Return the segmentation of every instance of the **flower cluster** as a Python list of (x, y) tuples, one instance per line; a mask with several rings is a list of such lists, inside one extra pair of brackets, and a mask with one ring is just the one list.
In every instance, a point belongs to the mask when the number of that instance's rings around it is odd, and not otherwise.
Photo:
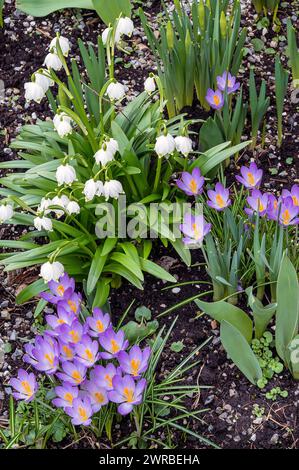
[[(262, 193), (259, 189), (262, 181), (263, 171), (257, 167), (256, 163), (252, 162), (249, 166), (242, 166), (240, 170), (241, 174), (236, 176), (236, 180), (242, 184), (250, 192), (246, 199), (248, 206), (244, 208), (244, 212), (251, 218), (257, 213), (262, 217), (266, 217), (279, 223), (285, 227), (299, 224), (299, 185), (293, 185), (291, 191), (283, 189), (281, 196), (277, 199), (273, 194), (267, 193)], [(183, 242), (187, 245), (202, 243), (204, 237), (211, 229), (211, 224), (207, 224), (202, 215), (194, 216), (188, 213), (184, 217), (184, 222), (180, 228), (184, 235)], [(199, 168), (194, 168), (192, 172), (183, 172), (180, 179), (176, 181), (177, 186), (187, 195), (195, 197), (202, 194), (204, 185), (204, 178), (201, 174)], [(216, 182), (214, 190), (210, 189), (207, 192), (208, 199), (206, 202), (208, 206), (219, 212), (224, 210), (231, 205), (230, 193), (228, 189), (224, 187), (222, 183)]]
[(236, 77), (233, 76), (229, 73), (225, 71), (222, 75), (217, 77), (217, 87), (216, 91), (210, 88), (207, 91), (206, 100), (209, 105), (214, 109), (219, 110), (223, 108), (224, 102), (224, 93), (230, 94), (235, 92), (240, 88), (240, 83), (236, 81)]
[[(143, 350), (136, 344), (127, 352), (129, 344), (122, 329), (115, 331), (112, 326), (109, 314), (104, 314), (99, 308), (95, 308), (90, 316), (82, 323), (79, 317), (82, 299), (80, 294), (76, 292), (74, 279), (65, 274), (56, 281), (50, 281), (48, 285), (51, 291), (41, 293), (41, 297), (56, 306), (58, 313), (46, 316), (47, 328), (43, 335), (36, 335), (34, 343), (25, 344), (24, 362), (29, 364), (39, 371), (51, 376), (56, 383), (54, 390), (56, 395), (52, 402), (56, 406), (63, 409), (71, 418), (74, 425), (89, 425), (93, 415), (110, 402), (118, 404), (118, 412), (124, 416), (133, 410), (133, 406), (141, 403), (146, 385), (146, 380), (141, 376), (147, 369), (151, 351), (148, 346)], [(28, 402), (34, 399), (38, 386), (34, 375), (20, 368), (17, 378), (11, 379), (10, 384), (15, 390), (14, 397)]]

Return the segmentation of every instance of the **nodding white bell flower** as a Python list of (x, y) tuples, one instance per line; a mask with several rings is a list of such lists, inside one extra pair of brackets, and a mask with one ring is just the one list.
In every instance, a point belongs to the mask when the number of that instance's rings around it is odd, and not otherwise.
[(56, 196), (52, 199), (50, 206), (58, 206), (62, 208), (62, 210), (56, 209), (51, 209), (52, 212), (54, 212), (57, 218), (61, 218), (65, 213), (65, 211), (70, 201), (68, 197), (65, 195), (60, 196), (62, 197)]
[(189, 138), (185, 136), (177, 136), (175, 139), (175, 146), (177, 151), (181, 153), (186, 157), (187, 157), (192, 150), (192, 140)]
[(45, 215), (49, 214), (51, 211), (51, 209), (48, 209), (51, 204), (52, 204), (52, 200), (48, 198), (42, 198), (40, 204), (37, 209), (38, 214), (39, 213), (43, 213)]
[(125, 35), (129, 37), (131, 37), (134, 30), (134, 26), (133, 21), (128, 17), (124, 17), (126, 18), (120, 18), (117, 24), (115, 35), (115, 39), (116, 43), (118, 43), (123, 35)]
[(107, 89), (106, 93), (111, 101), (119, 101), (123, 99), (125, 95), (125, 90), (124, 86), (120, 83), (119, 82), (113, 83), (114, 82), (110, 83)]
[(55, 53), (57, 53), (57, 41), (59, 41), (59, 44), (62, 52), (65, 57), (67, 57), (70, 50), (70, 44), (68, 39), (62, 36), (57, 37), (53, 38), (50, 44), (49, 49)]
[(48, 91), (49, 87), (53, 86), (54, 85), (54, 81), (53, 80), (42, 73), (38, 72), (37, 71), (34, 75), (35, 83), (36, 83), (43, 88), (45, 94)]
[(56, 173), (56, 179), (58, 183), (58, 187), (64, 184), (69, 185), (70, 185), (75, 181), (77, 180), (75, 169), (70, 165), (68, 164), (64, 164), (66, 165), (61, 165), (57, 168)]
[(115, 155), (119, 150), (119, 145), (117, 141), (118, 140), (112, 139), (114, 138), (109, 138), (109, 140), (105, 141), (105, 144), (108, 151), (110, 151), (115, 157)]
[(80, 208), (79, 204), (75, 201), (69, 201), (69, 202), (66, 207), (66, 210), (69, 215), (75, 214), (79, 214), (80, 212)]
[(53, 281), (57, 282), (64, 273), (64, 267), (60, 262), (54, 261), (53, 263), (49, 262), (42, 264), (40, 271), (40, 277), (42, 277), (46, 283), (47, 283), (53, 280)]
[(84, 186), (83, 193), (85, 196), (85, 198), (86, 202), (93, 200), (97, 192), (97, 183), (94, 179), (90, 179), (86, 181)]
[(53, 119), (53, 124), (55, 129), (60, 137), (62, 138), (71, 133), (72, 133), (71, 118), (64, 113), (59, 113), (61, 114), (56, 114)]
[(102, 166), (106, 166), (106, 164), (114, 159), (114, 157), (113, 153), (106, 148), (105, 150), (105, 143), (102, 148), (98, 151), (95, 153), (94, 157), (97, 163), (97, 164), (101, 164)]
[(175, 141), (173, 137), (169, 134), (165, 135), (162, 135), (157, 138), (155, 146), (155, 150), (159, 158), (172, 154), (175, 150)]
[(48, 53), (45, 59), (44, 64), (48, 68), (50, 69), (51, 68), (55, 71), (60, 71), (62, 68), (62, 63), (58, 56), (54, 53)]
[(102, 33), (102, 41), (104, 46), (106, 46), (108, 38), (108, 36), (112, 30), (112, 28), (106, 28)]
[(26, 101), (30, 101), (32, 100), (38, 103), (40, 103), (42, 99), (43, 99), (45, 95), (45, 91), (43, 87), (37, 83), (35, 82), (28, 82), (24, 84), (25, 92), (25, 97)]
[(96, 196), (98, 196), (99, 197), (104, 195), (104, 185), (102, 181), (97, 181), (96, 184), (97, 185), (96, 192)]
[(145, 80), (144, 85), (144, 87), (145, 91), (149, 94), (153, 93), (156, 89), (156, 83), (154, 78), (150, 76)]
[(123, 188), (120, 182), (116, 180), (111, 180), (106, 182), (105, 181), (103, 188), (103, 195), (105, 196), (106, 200), (110, 198), (110, 197), (113, 198), (117, 199), (122, 192), (123, 194)]
[(39, 217), (34, 218), (34, 225), (36, 229), (40, 231), (43, 229), (47, 231), (53, 231), (53, 226), (52, 221), (50, 218), (46, 217), (41, 217), (37, 216)]
[(3, 204), (1, 205), (0, 206), (0, 223), (2, 223), (12, 218), (13, 216), (13, 208), (11, 205), (7, 204)]

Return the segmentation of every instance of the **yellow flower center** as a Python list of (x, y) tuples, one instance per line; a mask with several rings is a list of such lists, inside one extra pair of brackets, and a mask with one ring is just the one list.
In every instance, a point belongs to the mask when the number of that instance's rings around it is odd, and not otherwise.
[(191, 189), (191, 192), (195, 194), (197, 191), (197, 184), (195, 180), (193, 179), (192, 179), (189, 184), (189, 188)]
[(70, 308), (73, 312), (73, 313), (77, 313), (77, 307), (75, 303), (76, 302), (74, 302), (70, 300), (67, 301), (69, 302), (67, 302)]
[(123, 391), (123, 394), (127, 401), (129, 403), (133, 402), (134, 398), (134, 392), (133, 390), (128, 388), (129, 387), (125, 387)]
[(104, 330), (104, 326), (103, 324), (99, 319), (96, 323), (96, 327), (99, 332), (102, 333)]
[(284, 225), (288, 225), (291, 219), (291, 217), (290, 213), (288, 209), (286, 209), (282, 214), (282, 220)]
[(265, 208), (261, 201), (259, 199), (258, 204), (258, 208), (259, 212), (263, 212)]
[(75, 343), (79, 342), (79, 338), (80, 340), (78, 332), (74, 330), (71, 330), (69, 333), (69, 334), (72, 338), (73, 342)]
[(250, 172), (247, 173), (247, 177), (248, 183), (251, 185), (249, 186), (254, 186), (255, 184), (255, 180), (254, 175)]
[(232, 86), (232, 81), (230, 80), (228, 80), (228, 87), (231, 88)]
[(64, 296), (63, 295), (65, 291), (64, 287), (63, 285), (59, 285), (57, 288), (57, 292), (60, 296)]
[(65, 324), (66, 323), (65, 320), (61, 319), (58, 319), (57, 322), (59, 324)]
[(79, 407), (78, 411), (80, 416), (84, 422), (85, 421), (89, 418), (87, 418), (87, 413), (85, 408), (81, 407)]
[(194, 234), (194, 236), (195, 240), (199, 240), (201, 237), (202, 233), (200, 229), (196, 223), (194, 223), (193, 225), (192, 223), (192, 227)]
[(31, 397), (33, 393), (32, 389), (29, 383), (26, 380), (21, 382), (21, 385), (23, 389), (25, 394), (29, 397)]
[(63, 350), (66, 356), (71, 359), (73, 357), (73, 353), (71, 349), (67, 346), (65, 346), (67, 345), (63, 346)]
[(219, 99), (218, 95), (214, 95), (213, 100), (215, 105), (218, 106), (220, 103), (220, 97)]
[(108, 374), (106, 374), (104, 378), (105, 378), (105, 380), (110, 387), (112, 387), (112, 377)]
[(73, 396), (70, 392), (66, 392), (68, 393), (65, 393), (64, 397), (65, 401), (66, 401), (71, 404), (72, 404), (73, 400)]
[(295, 206), (299, 206), (299, 200), (296, 196), (292, 196), (293, 202)]
[(54, 355), (52, 354), (45, 354), (44, 357), (49, 363), (52, 367), (54, 364)]
[(87, 360), (91, 362), (94, 360), (94, 357), (93, 353), (89, 350), (91, 349), (86, 348), (88, 349), (85, 349), (85, 355)]
[(217, 194), (216, 197), (216, 201), (217, 205), (221, 208), (225, 207), (225, 202), (223, 198), (220, 194)]
[(112, 339), (111, 342), (111, 350), (113, 354), (117, 353), (118, 352), (120, 348), (116, 341)]
[(131, 365), (131, 374), (134, 376), (138, 376), (140, 364), (140, 361), (138, 360), (132, 359), (130, 363)]
[(96, 392), (94, 395), (97, 403), (103, 403), (105, 399), (103, 394), (100, 392)]
[(78, 372), (80, 371), (75, 371), (77, 370), (73, 371), (72, 376), (72, 377), (78, 384), (81, 383), (82, 379), (82, 377), (80, 373)]

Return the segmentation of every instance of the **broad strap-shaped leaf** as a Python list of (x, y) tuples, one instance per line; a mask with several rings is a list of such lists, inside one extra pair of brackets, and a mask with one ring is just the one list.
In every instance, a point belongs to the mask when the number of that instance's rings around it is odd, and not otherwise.
[(247, 341), (238, 329), (225, 320), (221, 322), (220, 333), (221, 342), (229, 357), (246, 377), (252, 384), (256, 385), (257, 381), (262, 378), (262, 371), (257, 358), (251, 348)]
[(294, 337), (298, 334), (299, 314), (299, 287), (297, 273), (292, 263), (285, 253), (280, 269), (277, 284), (277, 302), (276, 325), (275, 335), (276, 349), (278, 354), (289, 367), (287, 349)]
[(273, 303), (266, 306), (263, 305), (262, 302), (253, 295), (253, 288), (249, 287), (246, 291), (248, 298), (248, 304), (252, 310), (254, 319), (255, 336), (257, 339), (261, 338), (267, 327), (270, 321), (276, 312), (277, 304)]
[(102, 246), (99, 246), (96, 251), (93, 258), (90, 268), (87, 281), (87, 294), (90, 295), (93, 291), (96, 286), (101, 274), (104, 267), (107, 259), (107, 255), (102, 256)]
[(114, 23), (115, 21), (121, 14), (126, 17), (131, 17), (131, 4), (130, 0), (107, 0), (109, 1), (101, 0), (92, 0), (93, 5), (98, 14), (107, 26)]
[(34, 297), (38, 296), (41, 292), (45, 291), (48, 287), (46, 283), (45, 283), (43, 279), (39, 279), (27, 286), (17, 295), (16, 299), (16, 303), (19, 304), (26, 302)]
[(296, 380), (299, 380), (299, 335), (297, 335), (292, 341), (289, 346), (288, 349), (289, 358), (290, 370), (293, 376)]
[(226, 321), (238, 329), (247, 342), (250, 344), (252, 337), (253, 326), (252, 321), (246, 313), (238, 307), (231, 304), (223, 300), (215, 302), (206, 302), (196, 299), (195, 302), (198, 307), (207, 314), (220, 323)]
[(36, 17), (41, 17), (46, 16), (55, 11), (68, 8), (95, 9), (92, 0), (17, 0), (17, 9), (21, 10), (29, 15)]
[(158, 278), (169, 282), (176, 283), (177, 281), (175, 277), (173, 276), (160, 266), (153, 262), (147, 259), (140, 258), (140, 262), (142, 270)]

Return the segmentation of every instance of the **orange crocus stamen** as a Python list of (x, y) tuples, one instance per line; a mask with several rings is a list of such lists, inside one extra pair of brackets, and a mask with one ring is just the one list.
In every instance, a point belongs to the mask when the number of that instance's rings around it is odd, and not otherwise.
[(129, 387), (125, 387), (123, 391), (123, 395), (124, 395), (128, 403), (129, 403), (133, 402), (134, 398), (134, 392), (133, 390), (128, 388)]
[(22, 381), (21, 384), (22, 388), (24, 389), (24, 393), (28, 396), (30, 397), (33, 393), (32, 389), (28, 381), (24, 380), (26, 381)]

